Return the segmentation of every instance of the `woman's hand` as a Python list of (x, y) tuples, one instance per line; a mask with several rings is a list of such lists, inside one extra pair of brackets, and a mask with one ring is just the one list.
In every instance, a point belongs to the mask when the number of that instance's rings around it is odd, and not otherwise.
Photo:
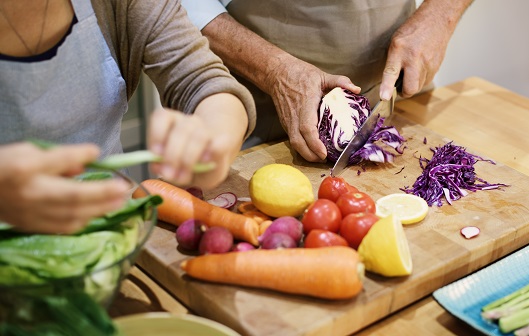
[(127, 190), (131, 187), (122, 181), (115, 180), (107, 181), (79, 182), (69, 177), (82, 172), (86, 163), (93, 161), (98, 158), (99, 152), (97, 147), (89, 144), (57, 146), (51, 149), (43, 150), (29, 143), (16, 143), (8, 145), (0, 146), (0, 220), (14, 226), (17, 230), (35, 233), (72, 233), (82, 228), (91, 219), (102, 215), (107, 212), (119, 209), (124, 203)]
[[(188, 115), (173, 110), (161, 109), (154, 111), (151, 118), (148, 133), (148, 146), (151, 151), (163, 156), (163, 163), (150, 165), (152, 172), (159, 175), (173, 184), (181, 186), (195, 186), (207, 189), (213, 188), (225, 180), (228, 175), (230, 166), (241, 147), (248, 125), (248, 119), (243, 104), (234, 96), (225, 92), (207, 97), (198, 105), (194, 114)], [(200, 163), (214, 163), (214, 169), (204, 172), (195, 172), (194, 167)]]

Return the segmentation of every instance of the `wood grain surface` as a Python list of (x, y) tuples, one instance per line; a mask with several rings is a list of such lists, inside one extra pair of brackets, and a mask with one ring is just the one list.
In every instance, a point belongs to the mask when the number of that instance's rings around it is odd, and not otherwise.
[[(212, 284), (190, 279), (179, 268), (179, 262), (192, 256), (182, 255), (176, 248), (173, 227), (161, 224), (154, 232), (139, 260), (140, 266), (193, 312), (222, 323), (246, 335), (348, 335), (380, 320), (384, 321), (362, 331), (363, 334), (396, 332), (404, 315), (424, 311), (424, 316), (431, 316), (432, 311), (442, 313), (428, 295), (436, 289), (468, 274), (527, 244), (529, 240), (529, 212), (527, 197), (529, 182), (527, 168), (529, 164), (527, 131), (529, 105), (528, 100), (480, 79), (473, 78), (397, 103), (397, 111), (386, 123), (396, 126), (407, 139), (407, 149), (393, 164), (385, 165), (368, 164), (364, 167), (353, 166), (342, 174), (349, 182), (376, 198), (413, 184), (420, 171), (417, 156), (431, 157), (430, 147), (441, 145), (451, 140), (472, 152), (497, 161), (497, 165), (481, 162), (476, 165), (478, 176), (490, 182), (505, 183), (511, 185), (501, 190), (479, 191), (449, 205), (431, 208), (428, 216), (423, 222), (405, 227), (415, 268), (410, 277), (389, 279), (368, 273), (363, 292), (352, 300), (333, 302), (260, 290)], [(302, 170), (311, 180), (315, 192), (323, 176), (329, 173), (329, 164), (310, 164), (290, 150), (288, 143), (279, 143), (272, 146), (261, 148), (238, 157), (226, 182), (206, 196), (211, 197), (222, 191), (231, 191), (242, 197), (248, 196), (248, 182), (255, 170), (263, 165), (276, 162), (290, 164)], [(471, 240), (466, 240), (459, 233), (460, 228), (467, 225), (475, 225), (481, 228), (481, 235)], [(393, 313), (419, 300), (414, 309)]]

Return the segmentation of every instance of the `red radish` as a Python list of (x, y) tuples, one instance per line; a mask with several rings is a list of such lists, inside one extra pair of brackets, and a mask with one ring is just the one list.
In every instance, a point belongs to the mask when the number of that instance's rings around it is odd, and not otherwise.
[(254, 246), (249, 243), (245, 242), (239, 242), (232, 247), (231, 251), (243, 252), (245, 251), (254, 250), (255, 248)]
[(263, 241), (261, 247), (264, 249), (272, 249), (289, 248), (293, 248), (297, 247), (297, 244), (291, 236), (285, 233), (281, 232), (274, 232), (266, 237)]
[(194, 251), (198, 250), (199, 244), (202, 237), (204, 233), (208, 228), (206, 224), (202, 221), (193, 219), (190, 219), (183, 222), (176, 230), (175, 236), (177, 241), (179, 245), (182, 249), (190, 251)]
[(460, 231), (461, 235), (463, 235), (466, 239), (470, 239), (477, 236), (480, 232), (480, 230), (478, 227), (472, 226), (465, 226), (467, 227), (463, 227)]
[(223, 253), (230, 251), (233, 245), (234, 241), (233, 236), (227, 228), (221, 227), (211, 227), (205, 231), (200, 241), (199, 248), (199, 253), (202, 255), (206, 254)]
[(190, 187), (185, 190), (194, 196), (202, 200), (204, 200), (204, 197), (202, 189), (198, 187)]
[(257, 238), (259, 234), (259, 225), (254, 219), (244, 216), (233, 211), (215, 206), (205, 201), (193, 196), (188, 192), (178, 187), (158, 179), (147, 179), (140, 183), (144, 188), (136, 188), (133, 194), (134, 198), (144, 197), (146, 194), (143, 190), (147, 190), (152, 194), (159, 194), (163, 199), (163, 203), (157, 207), (158, 220), (177, 226), (178, 226), (186, 220), (191, 219), (200, 219), (210, 227), (218, 226), (227, 228), (233, 235), (235, 239), (246, 241), (256, 246), (259, 245)]
[(209, 203), (222, 208), (228, 209), (232, 209), (233, 207), (237, 202), (237, 196), (233, 193), (229, 192), (225, 192), (218, 195), (214, 198), (207, 201)]
[(288, 235), (298, 244), (301, 240), (303, 232), (303, 226), (301, 222), (297, 218), (289, 216), (282, 216), (284, 217), (279, 217), (273, 220), (272, 222), (266, 229), (262, 235), (257, 238), (261, 243), (270, 235), (274, 233), (279, 232), (284, 233)]

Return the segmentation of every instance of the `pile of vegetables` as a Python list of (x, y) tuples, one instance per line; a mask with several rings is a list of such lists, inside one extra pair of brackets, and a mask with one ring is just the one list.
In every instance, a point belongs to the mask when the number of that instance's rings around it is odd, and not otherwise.
[(159, 196), (147, 196), (139, 199), (131, 199), (119, 210), (91, 220), (85, 228), (73, 235), (52, 235), (19, 233), (6, 226), (0, 232), (0, 321), (0, 334), (33, 335), (65, 335), (84, 334), (91, 330), (98, 330), (91, 334), (112, 335), (115, 330), (103, 307), (109, 304), (122, 278), (132, 264), (119, 262), (126, 258), (132, 258), (138, 243), (140, 225), (152, 215), (153, 207), (162, 201)]
[(175, 236), (179, 251), (194, 257), (181, 263), (182, 269), (190, 276), (207, 281), (267, 289), (328, 299), (348, 299), (357, 295), (362, 287), (364, 267), (356, 250), (371, 226), (379, 219), (375, 214), (375, 203), (371, 197), (346, 182), (343, 178), (329, 176), (323, 179), (318, 190), (318, 198), (299, 218), (288, 216), (272, 218), (264, 214), (249, 201), (243, 201), (236, 207), (236, 211), (216, 206), (191, 194), (190, 192), (160, 180), (147, 180), (142, 182), (142, 186), (151, 193), (158, 194), (164, 198), (164, 203), (158, 207), (158, 219), (176, 226)]
[[(371, 113), (369, 102), (365, 96), (355, 94), (348, 90), (340, 88), (335, 88), (322, 98), (318, 111), (318, 128), (321, 140), (326, 147), (327, 151), (327, 159), (333, 163), (337, 161), (341, 153)], [(359, 150), (352, 154), (348, 161), (348, 165), (357, 164), (363, 161), (382, 162), (393, 162), (394, 154), (377, 144), (379, 141), (395, 150), (398, 154), (402, 154), (405, 140), (393, 126), (384, 126), (384, 118), (379, 118), (373, 132), (368, 139), (365, 145)]]
[(496, 189), (507, 185), (499, 183), (489, 183), (476, 175), (474, 166), (477, 162), (482, 161), (495, 164), (492, 160), (487, 160), (479, 156), (467, 152), (465, 148), (460, 146), (454, 145), (453, 142), (449, 142), (444, 145), (430, 149), (433, 153), (431, 160), (420, 156), (419, 161), (420, 165), (423, 170), (411, 188), (407, 187), (401, 188), (402, 191), (422, 197), (427, 202), (429, 206), (435, 205), (442, 206), (442, 201), (443, 195), (448, 204), (467, 195), (468, 191), (472, 191)]
[(514, 332), (514, 335), (519, 336), (525, 336), (529, 335), (529, 285), (527, 285), (505, 296), (482, 307), (482, 317), (487, 321), (498, 324), (499, 330), (503, 333), (509, 333)]
[[(226, 208), (219, 207), (195, 196), (184, 189), (175, 186), (167, 182), (157, 179), (147, 179), (140, 184), (150, 193), (158, 195), (163, 198), (163, 203), (157, 207), (158, 220), (178, 226), (190, 219), (201, 221), (210, 227), (217, 226), (223, 227), (231, 232), (234, 238), (240, 240), (245, 241), (255, 246), (259, 245), (258, 239), (259, 231), (259, 225), (253, 218), (233, 212)], [(146, 196), (142, 189), (138, 188), (133, 195), (134, 199)]]

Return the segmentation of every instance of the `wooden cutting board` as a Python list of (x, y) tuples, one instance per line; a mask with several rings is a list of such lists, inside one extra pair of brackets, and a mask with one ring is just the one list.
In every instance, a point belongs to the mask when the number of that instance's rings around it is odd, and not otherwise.
[[(232, 328), (244, 335), (348, 335), (431, 293), (436, 289), (468, 274), (527, 244), (529, 240), (529, 205), (527, 194), (529, 187), (529, 177), (500, 163), (478, 162), (475, 167), (479, 177), (491, 183), (501, 182), (510, 186), (501, 190), (480, 191), (472, 193), (450, 205), (430, 208), (428, 216), (421, 223), (405, 226), (413, 261), (413, 273), (410, 277), (387, 278), (367, 273), (363, 291), (354, 299), (343, 301), (328, 301), (261, 290), (207, 283), (188, 278), (179, 268), (180, 261), (190, 257), (177, 251), (173, 227), (162, 223), (155, 230), (138, 261), (139, 265), (187, 306), (194, 313), (215, 320)], [(403, 155), (396, 158), (393, 164), (368, 164), (363, 167), (353, 166), (341, 175), (350, 183), (369, 194), (375, 199), (390, 193), (400, 192), (400, 188), (412, 185), (421, 172), (417, 157), (431, 157), (430, 148), (442, 145), (450, 140), (424, 127), (414, 124), (395, 114), (386, 124), (394, 125), (407, 140), (407, 147)], [(307, 175), (313, 184), (315, 195), (322, 179), (329, 174), (330, 165), (308, 163), (292, 151), (285, 142), (237, 157), (226, 183), (206, 195), (210, 199), (220, 192), (231, 191), (241, 197), (248, 197), (248, 183), (254, 171), (265, 164), (282, 163), (295, 166)], [(481, 228), (480, 236), (468, 240), (461, 236), (460, 229), (470, 224)], [(469, 151), (479, 155), (478, 151), (468, 148)]]

